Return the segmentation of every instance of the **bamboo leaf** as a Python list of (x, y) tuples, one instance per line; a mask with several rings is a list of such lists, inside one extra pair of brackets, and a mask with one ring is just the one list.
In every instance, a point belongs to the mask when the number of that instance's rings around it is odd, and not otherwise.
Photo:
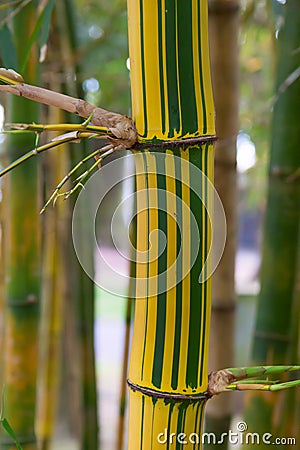
[(13, 440), (16, 445), (18, 449), (19, 450), (23, 450), (22, 447), (17, 439), (17, 438), (12, 428), (6, 418), (1, 418), (1, 423), (3, 427)]
[(5, 23), (0, 29), (0, 54), (2, 62), (2, 64), (9, 68), (18, 69), (18, 63), (17, 56), (13, 39), (11, 32), (8, 26)]
[(47, 43), (50, 29), (51, 19), (53, 9), (55, 4), (54, 0), (50, 0), (45, 7), (43, 13), (43, 19), (40, 32), (39, 39), (39, 43), (41, 47)]
[(47, 4), (38, 18), (34, 29), (29, 39), (27, 46), (24, 51), (23, 56), (20, 66), (21, 68), (21, 72), (24, 72), (28, 61), (33, 44), (37, 41), (39, 41), (39, 43), (44, 45), (47, 41), (50, 27), (51, 15), (54, 4), (53, 0), (47, 3)]

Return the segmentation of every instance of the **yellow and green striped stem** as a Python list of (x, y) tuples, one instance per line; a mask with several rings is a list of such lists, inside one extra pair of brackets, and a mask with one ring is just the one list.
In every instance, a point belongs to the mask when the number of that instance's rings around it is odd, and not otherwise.
[(132, 93), (132, 111), (141, 142), (150, 142), (169, 141), (215, 135), (214, 112), (211, 85), (208, 45), (207, 0), (190, 0), (186, 1), (162, 0), (149, 1), (141, 0), (128, 0), (130, 60), (130, 66)]
[[(210, 265), (207, 261), (212, 239), (212, 225), (211, 221), (213, 164), (214, 116), (208, 55), (207, 0), (193, 0), (186, 2), (172, 1), (128, 0), (131, 85), (133, 117), (139, 137), (139, 145), (135, 148), (137, 223), (135, 273), (135, 283), (133, 295), (136, 299), (133, 337), (129, 371), (130, 403), (129, 450), (180, 448), (176, 436), (180, 433), (200, 435), (208, 383), (207, 362), (211, 294)], [(170, 444), (170, 432), (175, 434)]]
[[(206, 207), (192, 186), (195, 167), (212, 176), (212, 144), (206, 144), (202, 147), (196, 146), (174, 149), (164, 149), (162, 153), (160, 148), (135, 153), (137, 194), (137, 249), (135, 297), (136, 305), (130, 379), (134, 384), (165, 392), (179, 392), (186, 395), (193, 395), (205, 392), (207, 385), (207, 347), (211, 288), (210, 279), (203, 283), (198, 281), (210, 248), (211, 228), (209, 213), (212, 203), (209, 178), (199, 176), (199, 191), (206, 202)], [(164, 250), (162, 233), (166, 240)]]

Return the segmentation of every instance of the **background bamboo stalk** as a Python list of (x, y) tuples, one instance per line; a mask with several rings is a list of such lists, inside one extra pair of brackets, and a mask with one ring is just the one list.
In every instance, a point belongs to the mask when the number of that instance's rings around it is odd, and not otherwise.
[[(228, 367), (234, 364), (235, 312), (235, 261), (237, 234), (236, 187), (236, 141), (238, 130), (238, 41), (239, 19), (239, 0), (209, 0), (209, 14), (210, 46), (213, 88), (216, 111), (216, 131), (218, 139), (215, 146), (215, 186), (220, 196), (225, 211), (227, 224), (227, 237), (224, 252), (213, 278), (211, 330), (210, 339), (210, 370), (216, 370), (222, 367)], [(213, 431), (219, 435), (228, 431), (232, 412), (232, 400), (230, 396), (216, 396), (207, 404), (206, 425), (206, 431)], [(224, 441), (219, 447), (226, 448), (228, 444)], [(218, 227), (218, 220), (214, 226)], [(205, 448), (211, 448), (208, 444)], [(219, 233), (216, 233), (218, 239)]]
[[(282, 398), (280, 398), (281, 405), (281, 411), (278, 429), (278, 433), (283, 436), (285, 435), (292, 436), (299, 442), (300, 436), (300, 431), (299, 427), (300, 419), (300, 389), (288, 390), (283, 392)], [(288, 353), (287, 359), (291, 361), (299, 361), (300, 357), (300, 328), (299, 324), (300, 310), (300, 270), (298, 269), (292, 308), (293, 313), (291, 322), (290, 337), (291, 344)], [(298, 268), (300, 268), (299, 263), (300, 251), (298, 254)], [(293, 377), (289, 377), (290, 380)]]
[[(39, 374), (38, 381), (39, 389), (36, 426), (40, 450), (49, 450), (57, 420), (59, 389), (61, 378), (61, 368), (63, 333), (63, 319), (65, 315), (66, 272), (68, 268), (63, 264), (65, 243), (68, 238), (66, 223), (67, 208), (61, 204), (55, 208), (48, 211), (44, 218), (43, 274), (42, 304), (41, 310)], [(49, 153), (46, 158), (46, 175), (47, 183), (46, 190), (52, 191), (54, 187), (66, 172), (68, 167), (67, 146), (61, 148), (59, 154)], [(62, 115), (61, 111), (52, 109), (49, 115), (50, 122), (59, 122)]]
[[(5, 218), (4, 213), (5, 209), (4, 204), (4, 199), (6, 198), (5, 189), (5, 183), (2, 179), (1, 185), (1, 189), (0, 212), (0, 262), (1, 260), (0, 269), (0, 355), (2, 355), (4, 350), (3, 343), (4, 335), (4, 322), (5, 300), (5, 295), (4, 297), (5, 289), (5, 262), (4, 258), (5, 252), (4, 253), (5, 231), (4, 226), (5, 222)], [(3, 367), (1, 364), (0, 371), (0, 386), (3, 386)], [(3, 159), (1, 154), (1, 164)]]
[[(128, 296), (126, 306), (125, 317), (125, 334), (123, 348), (123, 356), (121, 380), (120, 393), (119, 412), (117, 430), (116, 450), (122, 450), (124, 446), (126, 425), (125, 418), (128, 394), (127, 389), (127, 381), (129, 364), (130, 348), (130, 343), (132, 324), (134, 305), (134, 298), (133, 296), (136, 272), (135, 274), (136, 266), (132, 261), (130, 267), (130, 275)], [(134, 248), (136, 248), (136, 220), (134, 219), (130, 227), (130, 240)], [(134, 259), (134, 252), (132, 252), (131, 259)], [(136, 204), (133, 209), (136, 210)]]
[[(69, 282), (73, 284), (72, 295), (76, 305), (76, 325), (80, 349), (80, 390), (81, 416), (79, 417), (81, 430), (81, 440), (80, 445), (83, 450), (93, 450), (98, 447), (98, 405), (94, 343), (95, 302), (94, 282), (88, 277), (79, 263), (73, 247), (69, 251), (69, 259), (73, 265)], [(76, 9), (73, 0), (64, 0), (58, 7), (58, 20), (62, 42), (62, 49), (66, 78), (74, 79), (74, 73), (78, 80), (81, 69), (78, 65), (71, 64), (73, 54), (78, 48), (78, 39), (76, 25)], [(81, 244), (82, 251), (89, 255), (90, 267), (94, 267), (94, 256), (93, 239), (86, 226), (87, 219), (90, 215), (89, 205), (87, 203), (82, 209), (80, 217), (84, 231)], [(83, 142), (82, 146), (71, 151), (71, 164), (87, 154), (87, 144)], [(79, 82), (75, 86), (75, 95), (81, 98), (83, 91)], [(69, 229), (69, 236), (71, 236), (71, 228), (72, 224), (70, 216)], [(75, 196), (72, 200), (73, 207), (76, 200)], [(74, 289), (74, 280), (76, 280), (76, 286)], [(73, 351), (77, 348), (73, 347)]]
[(130, 344), (131, 316), (132, 318), (132, 299), (129, 297), (127, 300), (125, 318), (125, 331), (123, 353), (123, 358), (121, 380), (119, 411), (117, 430), (116, 450), (122, 450), (124, 442), (125, 422), (126, 403), (127, 387), (127, 380), (128, 368)]
[[(38, 209), (38, 183), (37, 162), (33, 161), (18, 169), (9, 177), (7, 193), (9, 200), (6, 204), (5, 218), (6, 240), (5, 256), (6, 260), (6, 287), (4, 353), (2, 361), (4, 365), (5, 407), (4, 413), (14, 430), (24, 450), (36, 450), (36, 442), (34, 430), (36, 395), (36, 386), (38, 351), (38, 330), (40, 286), (40, 229)], [(37, 10), (32, 2), (22, 9), (22, 14), (15, 17), (13, 23), (16, 49), (20, 62), (24, 47), (28, 42), (35, 25)], [(7, 121), (25, 122), (30, 116), (33, 121), (38, 119), (38, 105), (20, 98), (10, 98), (6, 116)], [(12, 136), (7, 139), (7, 155), (10, 160), (16, 159), (24, 149), (34, 145), (33, 138), (26, 136)], [(29, 60), (24, 74), (29, 81), (35, 83), (37, 79), (37, 48), (33, 45)], [(0, 449), (15, 448), (7, 436), (1, 435)]]
[[(257, 312), (252, 358), (255, 362), (264, 361), (268, 364), (284, 363), (290, 355), (291, 341), (290, 331), (293, 317), (297, 312), (292, 309), (298, 269), (300, 184), (298, 175), (300, 160), (298, 148), (299, 138), (298, 115), (298, 101), (300, 94), (300, 78), (292, 79), (291, 76), (300, 65), (300, 54), (294, 50), (298, 47), (300, 36), (300, 4), (295, 0), (291, 0), (283, 6), (283, 13), (282, 24), (278, 33), (278, 54), (276, 92), (273, 116), (268, 195), (265, 217), (261, 272), (261, 287)], [(267, 399), (263, 394), (254, 394), (247, 396), (245, 416), (251, 430), (258, 432), (265, 430), (276, 435), (281, 422), (282, 408), (280, 397), (273, 397)]]

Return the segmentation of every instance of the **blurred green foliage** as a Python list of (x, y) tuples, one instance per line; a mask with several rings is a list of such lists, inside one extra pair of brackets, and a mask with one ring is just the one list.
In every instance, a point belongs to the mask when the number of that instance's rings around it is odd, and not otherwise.
[(94, 78), (99, 82), (99, 90), (94, 92), (90, 92), (88, 96), (89, 101), (93, 102), (102, 107), (123, 113), (128, 114), (130, 105), (130, 95), (129, 72), (126, 65), (128, 54), (126, 0), (101, 0), (101, 2), (94, 0), (89, 1), (85, 0), (76, 0), (78, 20), (78, 31), (80, 48), (77, 55), (75, 56), (82, 69), (82, 82)]
[(240, 33), (240, 129), (247, 134), (254, 143), (256, 148), (256, 165), (247, 172), (247, 193), (244, 199), (248, 208), (253, 209), (260, 208), (263, 204), (265, 198), (266, 182), (266, 173), (268, 165), (270, 138), (270, 126), (274, 96), (274, 84), (276, 53), (276, 40), (275, 36), (276, 26), (275, 19), (271, 6), (272, 0), (241, 0), (242, 9)]

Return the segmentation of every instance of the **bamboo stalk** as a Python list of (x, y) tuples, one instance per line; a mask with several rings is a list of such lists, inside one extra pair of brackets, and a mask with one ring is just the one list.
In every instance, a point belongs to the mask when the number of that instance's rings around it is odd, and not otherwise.
[(132, 305), (132, 299), (128, 298), (127, 300), (125, 318), (125, 331), (124, 342), (123, 359), (121, 381), (119, 411), (117, 430), (116, 450), (122, 450), (124, 442), (125, 420), (126, 403), (127, 385), (128, 363), (128, 359), (130, 347), (130, 333), (131, 327)]
[[(40, 450), (49, 450), (51, 443), (57, 418), (59, 389), (62, 371), (61, 366), (64, 318), (65, 312), (66, 275), (67, 267), (63, 264), (65, 248), (64, 244), (68, 238), (68, 231), (66, 225), (68, 214), (67, 209), (61, 205), (47, 213), (44, 219), (45, 223), (44, 227), (45, 239), (43, 251), (43, 282), (41, 315), (39, 385), (39, 391), (37, 411), (36, 426)], [(46, 189), (50, 190), (65, 172), (67, 167), (67, 149), (63, 148), (59, 155), (49, 154), (46, 159), (47, 181)], [(49, 117), (57, 117), (57, 112), (52, 109)], [(60, 110), (58, 115), (63, 115)]]
[[(26, 167), (15, 170), (8, 179), (7, 195), (9, 199), (6, 203), (5, 219), (6, 239), (5, 247), (6, 269), (6, 290), (4, 352), (2, 363), (4, 363), (5, 402), (4, 413), (15, 433), (24, 450), (36, 450), (36, 439), (34, 430), (36, 395), (36, 385), (38, 354), (38, 335), (40, 280), (40, 238), (38, 214), (38, 178), (36, 161), (28, 163)], [(14, 31), (16, 48), (19, 57), (35, 25), (36, 9), (32, 3), (22, 9), (22, 17), (19, 15), (14, 18)], [(6, 116), (9, 120), (23, 122), (30, 116), (35, 122), (38, 118), (38, 108), (36, 104), (13, 97), (10, 102)], [(11, 136), (7, 141), (7, 155), (10, 160), (17, 158), (22, 150), (33, 144), (32, 138), (25, 136)], [(36, 49), (33, 47), (25, 75), (32, 82), (36, 82)], [(1, 449), (16, 448), (10, 439), (1, 433)]]
[[(199, 285), (199, 277), (211, 243), (210, 225), (207, 211), (191, 186), (202, 191), (209, 211), (211, 204), (207, 178), (196, 177), (192, 170), (197, 168), (212, 179), (213, 163), (214, 116), (209, 69), (207, 31), (207, 1), (192, 0), (188, 3), (165, 1), (129, 0), (128, 5), (130, 54), (133, 117), (135, 121), (141, 145), (136, 153), (137, 230), (136, 280), (134, 292), (136, 299), (134, 325), (129, 374), (130, 398), (129, 423), (129, 449), (171, 449), (169, 438), (171, 433), (200, 434), (207, 389), (207, 362), (211, 289), (210, 279)], [(198, 231), (201, 235), (201, 244), (196, 253), (194, 265), (191, 264), (193, 249), (199, 242), (197, 236)], [(154, 230), (160, 230), (166, 236), (165, 249), (161, 250), (161, 240)], [(188, 145), (189, 139), (194, 141)]]
[[(72, 276), (70, 282), (77, 280), (75, 289), (73, 289), (72, 296), (76, 303), (76, 308), (75, 313), (78, 336), (80, 345), (80, 377), (81, 383), (79, 391), (82, 415), (80, 416), (81, 423), (80, 446), (82, 450), (93, 450), (97, 448), (99, 444), (97, 383), (96, 377), (94, 343), (94, 327), (95, 313), (94, 304), (95, 298), (93, 281), (88, 277), (80, 265), (73, 248), (70, 248), (69, 256), (73, 266)], [(59, 14), (58, 23), (62, 37), (62, 57), (66, 71), (71, 70), (78, 75), (81, 70), (79, 66), (71, 66), (68, 62), (72, 59), (71, 54), (78, 49), (77, 36), (77, 32), (75, 20), (75, 6), (73, 0), (66, 0), (57, 5)], [(91, 235), (87, 230), (86, 221), (90, 214), (90, 205), (86, 203), (80, 212), (80, 220), (85, 231), (84, 235), (81, 238), (81, 248), (84, 253), (88, 255), (90, 267), (94, 267), (94, 254), (93, 241)], [(109, 126), (114, 128), (114, 132), (120, 136), (116, 130), (120, 126), (119, 118), (127, 129), (129, 122), (132, 128), (132, 121), (128, 117), (117, 115), (117, 122)], [(87, 157), (87, 146), (84, 142), (80, 150), (81, 158)], [(77, 152), (70, 151), (71, 161), (74, 159), (78, 160)], [(79, 96), (81, 93), (81, 89), (77, 83), (74, 89)], [(102, 126), (107, 127), (109, 122), (105, 122)], [(73, 207), (76, 199), (76, 196), (72, 201)], [(65, 27), (67, 27), (68, 33), (65, 33)], [(94, 122), (94, 118), (95, 112), (91, 120)], [(71, 229), (71, 216), (70, 218), (70, 231)]]
[[(5, 296), (4, 297), (5, 289), (5, 262), (4, 258), (5, 254), (4, 252), (5, 234), (5, 227), (4, 229), (5, 220), (4, 213), (5, 209), (4, 205), (4, 201), (6, 197), (5, 191), (5, 187), (4, 183), (1, 183), (1, 190), (0, 197), (1, 195), (0, 206), (0, 262), (1, 260), (0, 269), (0, 353), (2, 356), (4, 349), (4, 326)], [(0, 386), (3, 386), (3, 367), (1, 364), (0, 371)], [(1, 162), (2, 164), (2, 157)]]

